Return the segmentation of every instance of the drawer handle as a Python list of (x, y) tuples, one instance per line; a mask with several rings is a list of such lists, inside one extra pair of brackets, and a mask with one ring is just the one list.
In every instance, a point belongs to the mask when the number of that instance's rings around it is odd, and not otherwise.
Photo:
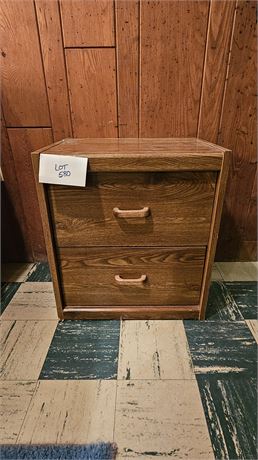
[(115, 275), (115, 281), (120, 285), (140, 285), (144, 283), (148, 277), (144, 274), (139, 277), (139, 278), (130, 279), (123, 278), (119, 275)]
[(117, 207), (116, 207), (114, 208), (113, 209), (113, 213), (115, 217), (125, 218), (136, 217), (146, 217), (150, 214), (150, 210), (149, 207), (143, 207), (142, 209), (136, 210), (122, 210)]

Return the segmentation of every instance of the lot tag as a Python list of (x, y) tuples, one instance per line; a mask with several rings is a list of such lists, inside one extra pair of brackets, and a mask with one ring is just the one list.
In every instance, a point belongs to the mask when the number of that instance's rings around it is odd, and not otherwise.
[(39, 182), (44, 183), (61, 185), (78, 186), (82, 186), (82, 187), (86, 185), (86, 179), (88, 158), (84, 157), (69, 156), (63, 155), (54, 155), (41, 153), (40, 155), (39, 176)]

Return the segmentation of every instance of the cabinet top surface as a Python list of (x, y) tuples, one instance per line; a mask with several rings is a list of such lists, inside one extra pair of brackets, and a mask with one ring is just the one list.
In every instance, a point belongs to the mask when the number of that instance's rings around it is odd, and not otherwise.
[(190, 155), (223, 157), (223, 155), (228, 149), (219, 146), (200, 139), (192, 138), (149, 138), (142, 139), (124, 138), (102, 139), (82, 139), (68, 138), (56, 143), (41, 149), (37, 153), (80, 155), (96, 156), (109, 154), (113, 156), (121, 155), (126, 156), (136, 155), (153, 156), (166, 155), (164, 156)]

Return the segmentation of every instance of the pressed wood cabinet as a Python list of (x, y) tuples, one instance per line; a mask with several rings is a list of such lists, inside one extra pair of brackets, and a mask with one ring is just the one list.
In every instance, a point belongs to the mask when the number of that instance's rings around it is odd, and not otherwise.
[[(204, 318), (225, 190), (231, 151), (199, 139), (181, 139), (66, 139), (32, 153), (33, 164), (49, 260), (54, 287), (58, 314), (61, 319), (110, 318)], [(59, 155), (84, 156), (88, 158), (87, 182), (85, 187), (43, 184), (38, 181), (40, 153)]]

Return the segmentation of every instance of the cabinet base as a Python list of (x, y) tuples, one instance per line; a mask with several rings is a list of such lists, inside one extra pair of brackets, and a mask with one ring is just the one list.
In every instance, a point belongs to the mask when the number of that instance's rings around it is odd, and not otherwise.
[(128, 319), (199, 319), (200, 311), (199, 305), (195, 305), (193, 306), (175, 306), (135, 307), (130, 306), (130, 307), (123, 306), (119, 307), (71, 307), (66, 307), (63, 311), (63, 319), (77, 320), (80, 319), (121, 319), (119, 318)]

